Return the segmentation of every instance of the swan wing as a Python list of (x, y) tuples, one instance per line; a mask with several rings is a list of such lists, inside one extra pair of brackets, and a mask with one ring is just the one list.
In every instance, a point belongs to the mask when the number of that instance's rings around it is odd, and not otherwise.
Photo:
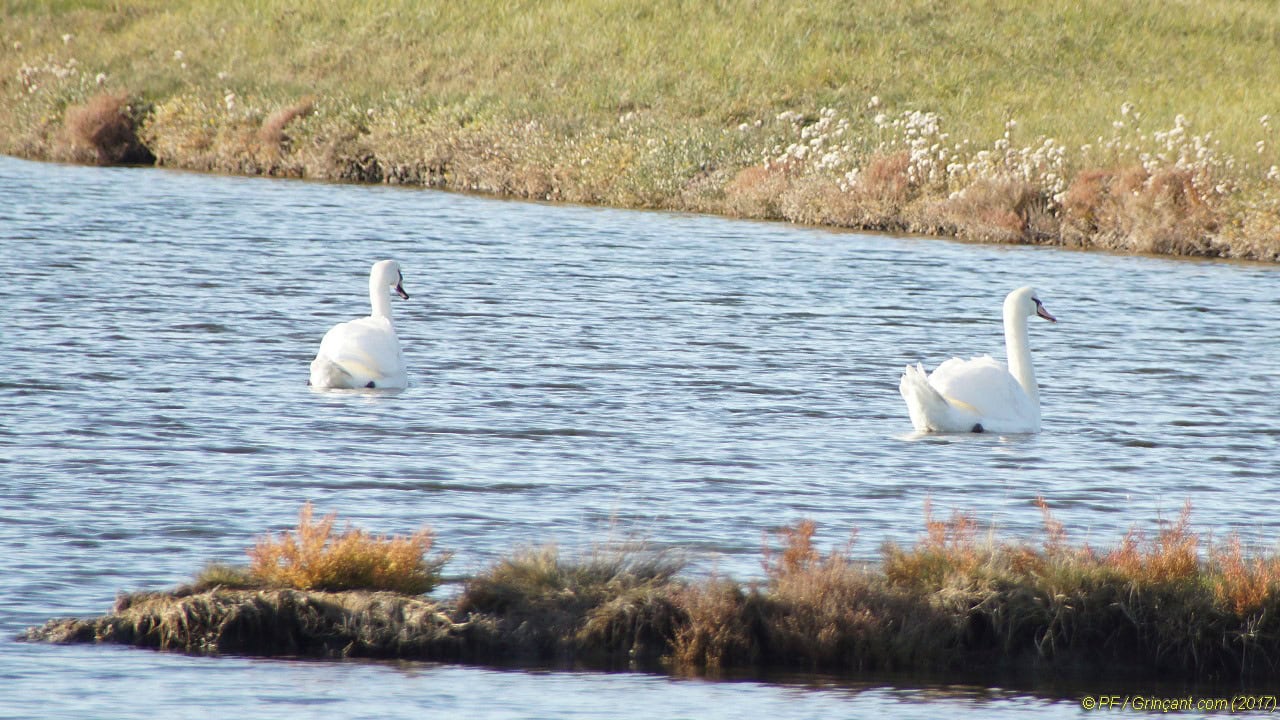
[[(336, 325), (325, 334), (312, 367), (312, 384), (321, 387), (367, 387), (371, 381), (378, 388), (403, 387), (407, 384), (401, 347), (393, 325), (388, 318), (371, 316)], [(316, 377), (320, 367), (325, 369), (318, 383)]]
[(1038, 428), (1038, 414), (1031, 401), (1005, 364), (989, 356), (985, 355), (968, 359), (952, 358), (939, 365), (928, 378), (930, 385), (952, 404), (973, 411), (987, 430), (1008, 432), (1031, 431)]
[(944, 398), (930, 382), (927, 374), (921, 364), (906, 366), (899, 385), (900, 392), (906, 403), (913, 426), (917, 432), (971, 432), (980, 419), (975, 410), (965, 403)]

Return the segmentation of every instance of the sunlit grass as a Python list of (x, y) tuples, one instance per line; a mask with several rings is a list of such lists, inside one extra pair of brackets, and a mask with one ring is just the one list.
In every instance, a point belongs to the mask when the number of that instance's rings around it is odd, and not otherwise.
[[(296, 529), (260, 538), (248, 552), (250, 562), (246, 575), (261, 586), (311, 590), (385, 590), (414, 595), (430, 592), (441, 581), (440, 570), (448, 559), (448, 554), (429, 555), (434, 543), (434, 531), (425, 528), (407, 536), (389, 536), (374, 535), (349, 526), (340, 533), (335, 532), (336, 512), (314, 521), (312, 505), (308, 503), (302, 508)], [(209, 585), (215, 578), (201, 577), (198, 584)], [(220, 574), (226, 571), (213, 566)]]
[(1021, 3), (999, 0), (946, 4), (917, 0), (850, 6), (830, 0), (799, 4), (768, 0), (689, 4), (669, 0), (640, 4), (600, 0), (450, 3), (248, 0), (211, 5), (192, 2), (7, 2), (0, 32), (0, 151), (67, 161), (86, 157), (63, 127), (104, 93), (150, 110), (138, 133), (160, 164), (201, 170), (428, 185), (544, 199), (701, 211), (845, 226), (943, 234), (981, 241), (1047, 243), (1128, 251), (1280, 259), (1280, 158), (1269, 118), (1280, 111), (1267, 71), (1280, 49), (1280, 16), (1263, 6), (1225, 0), (1169, 4), (1155, 0)]

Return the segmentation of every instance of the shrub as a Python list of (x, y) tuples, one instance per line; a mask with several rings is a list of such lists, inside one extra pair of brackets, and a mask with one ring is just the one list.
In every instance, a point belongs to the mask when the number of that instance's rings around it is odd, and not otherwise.
[(315, 110), (315, 98), (306, 98), (296, 103), (278, 109), (264, 120), (257, 135), (260, 142), (269, 147), (278, 147), (287, 142), (288, 138), (285, 133), (285, 128), (296, 119), (308, 117)]
[(448, 553), (427, 557), (434, 543), (434, 532), (426, 527), (408, 536), (375, 536), (348, 526), (339, 536), (333, 533), (337, 513), (332, 513), (314, 523), (312, 504), (303, 505), (296, 530), (260, 538), (248, 552), (251, 561), (249, 575), (265, 586), (335, 591), (355, 589), (386, 590), (414, 595), (428, 592), (438, 585), (441, 579), (440, 570), (449, 557)]
[(103, 93), (92, 98), (85, 104), (69, 108), (66, 113), (65, 124), (67, 139), (75, 154), (88, 156), (79, 158), (101, 165), (126, 164), (152, 164), (156, 160), (138, 137), (137, 130), (143, 113), (140, 103), (131, 101), (126, 93), (113, 94)]
[(713, 578), (707, 581), (682, 588), (676, 599), (678, 606), (684, 611), (685, 621), (675, 629), (671, 643), (671, 657), (676, 667), (685, 670), (704, 670), (714, 673), (728, 667), (739, 667), (754, 664), (760, 657), (759, 633), (751, 621), (748, 597), (737, 583), (723, 578)]

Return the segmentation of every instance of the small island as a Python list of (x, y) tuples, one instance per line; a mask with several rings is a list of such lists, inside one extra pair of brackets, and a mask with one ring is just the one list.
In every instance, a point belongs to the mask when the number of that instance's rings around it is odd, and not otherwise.
[(746, 584), (722, 577), (688, 579), (677, 555), (640, 546), (603, 549), (574, 560), (551, 546), (514, 553), (465, 581), (457, 597), (436, 601), (424, 596), (438, 586), (448, 553), (432, 552), (434, 533), (426, 528), (411, 536), (380, 537), (352, 527), (336, 533), (334, 514), (315, 521), (310, 504), (303, 507), (297, 529), (263, 537), (249, 550), (249, 566), (210, 565), (191, 584), (171, 591), (124, 593), (109, 614), (93, 619), (56, 619), (23, 633), (23, 640), (58, 643), (117, 643), (177, 652), (284, 657), (412, 659), (502, 665), (566, 666), (705, 674), (786, 670), (845, 674), (958, 672), (1029, 679), (1039, 676), (1246, 683), (1273, 677), (1280, 665), (1280, 556), (1244, 554), (1237, 538), (1205, 546), (1189, 524), (1190, 507), (1150, 539), (1134, 530), (1112, 549), (1070, 545), (1064, 529), (1041, 500), (1045, 539), (1038, 545), (979, 537), (975, 519), (962, 513), (936, 520), (926, 506), (925, 532), (913, 547), (885, 544), (879, 563), (856, 563), (845, 548), (823, 553), (814, 547), (815, 524), (805, 521), (779, 530), (763, 552), (764, 579)]

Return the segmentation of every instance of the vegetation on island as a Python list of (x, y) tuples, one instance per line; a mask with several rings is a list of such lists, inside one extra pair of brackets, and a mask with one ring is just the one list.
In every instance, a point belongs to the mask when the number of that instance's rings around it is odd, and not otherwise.
[(550, 3), (485, 0), (463, 3), (237, 0), (212, 4), (183, 0), (3, 0), (0, 59), (0, 152), (41, 159), (97, 163), (144, 163), (206, 171), (429, 186), (538, 199), (703, 212), (848, 227), (945, 235), (978, 241), (1050, 244), (1184, 255), (1280, 260), (1280, 155), (1273, 129), (1280, 112), (1270, 70), (1280, 52), (1280, 17), (1269, 5), (1221, 0), (1172, 4), (1155, 0), (1087, 0), (845, 3), (742, 0), (715, 2), (580, 0)]
[(1274, 676), (1280, 665), (1280, 554), (1244, 552), (1237, 536), (1206, 542), (1190, 527), (1190, 507), (1151, 536), (1133, 530), (1111, 549), (1073, 543), (1042, 500), (1042, 542), (1000, 541), (964, 512), (939, 520), (925, 507), (925, 532), (913, 546), (885, 544), (878, 564), (856, 561), (849, 545), (823, 552), (815, 545), (816, 526), (807, 520), (782, 528), (766, 539), (762, 579), (745, 583), (726, 577), (689, 577), (679, 556), (639, 546), (601, 549), (574, 559), (549, 546), (518, 551), (465, 580), (458, 595), (434, 602), (419, 593), (435, 587), (447, 555), (431, 554), (431, 531), (386, 538), (351, 529), (333, 534), (333, 514), (316, 523), (307, 505), (296, 530), (260, 539), (249, 551), (249, 566), (210, 565), (192, 584), (170, 591), (123, 594), (110, 614), (99, 618), (53, 620), (26, 633), (26, 639), (56, 642), (113, 642), (178, 651), (287, 656), (368, 657), (654, 669), (685, 673), (787, 669), (847, 673), (886, 672), (986, 672), (1033, 677), (1037, 674), (1240, 682)]

